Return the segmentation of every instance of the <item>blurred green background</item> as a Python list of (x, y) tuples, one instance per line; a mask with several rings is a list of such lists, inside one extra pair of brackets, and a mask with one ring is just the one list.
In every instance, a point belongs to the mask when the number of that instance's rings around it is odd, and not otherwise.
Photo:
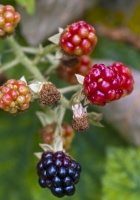
[[(102, 123), (106, 127), (102, 128), (91, 126), (89, 130), (83, 133), (76, 133), (72, 146), (69, 152), (82, 166), (82, 170), (80, 182), (76, 186), (76, 192), (74, 196), (70, 197), (63, 197), (64, 200), (70, 199), (77, 200), (139, 200), (140, 192), (140, 149), (129, 144), (123, 139), (115, 129), (112, 124), (108, 124), (103, 117)], [(0, 111), (0, 200), (35, 200), (48, 199), (53, 200), (58, 199), (53, 196), (49, 190), (40, 188), (38, 184), (38, 179), (36, 173), (36, 167), (37, 159), (32, 153), (42, 150), (37, 145), (42, 142), (38, 132), (38, 130), (42, 127), (34, 112), (42, 109), (35, 100), (30, 106), (29, 110), (21, 115), (13, 116), (1, 110)], [(136, 8), (132, 10), (131, 18), (127, 16), (125, 10), (114, 11), (110, 4), (108, 8), (107, 5), (111, 1), (101, 1), (101, 3), (87, 11), (83, 16), (78, 16), (90, 23), (99, 23), (111, 27), (116, 27), (124, 25), (130, 28), (135, 33), (140, 34), (139, 14), (138, 9), (140, 5), (138, 1)], [(114, 41), (108, 38), (99, 36), (97, 45), (91, 56), (93, 58), (118, 60), (139, 70), (140, 56), (139, 50), (138, 50), (122, 41)], [(24, 74), (29, 80), (31, 76), (20, 64), (15, 67), (7, 71), (6, 72), (7, 77), (18, 79)], [(5, 41), (0, 41), (0, 52), (1, 62), (4, 63), (14, 58), (13, 54), (5, 52), (9, 48)], [(20, 1), (1, 0), (1, 4), (11, 4), (17, 6), (17, 2), (23, 5), (27, 8), (27, 12), (32, 13), (33, 3), (36, 3), (32, 0)], [(22, 37), (20, 27), (18, 27), (15, 36), (18, 42), (22, 45), (27, 45), (25, 38)], [(51, 79), (58, 87), (62, 87), (66, 84), (53, 76)], [(71, 122), (72, 113), (68, 111), (65, 117), (65, 121)], [(47, 37), (44, 43), (45, 45), (47, 42)]]

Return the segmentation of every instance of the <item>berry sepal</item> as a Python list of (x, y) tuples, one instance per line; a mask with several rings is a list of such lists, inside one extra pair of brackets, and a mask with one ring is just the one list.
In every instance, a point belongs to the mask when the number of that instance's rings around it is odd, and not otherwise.
[(49, 41), (55, 44), (59, 45), (59, 43), (60, 37), (62, 33), (64, 30), (63, 28), (58, 28), (58, 33), (48, 38)]
[[(53, 146), (46, 144), (39, 144), (39, 145), (43, 150), (45, 152), (50, 151), (54, 152), (61, 151), (65, 152), (65, 150), (63, 148), (63, 143), (62, 138), (58, 136), (57, 138), (56, 136)], [(34, 155), (39, 159), (41, 159), (41, 157), (43, 153), (44, 152), (35, 152)]]
[(85, 77), (81, 75), (77, 74), (75, 74), (76, 77), (79, 84), (83, 85), (84, 81), (84, 79)]

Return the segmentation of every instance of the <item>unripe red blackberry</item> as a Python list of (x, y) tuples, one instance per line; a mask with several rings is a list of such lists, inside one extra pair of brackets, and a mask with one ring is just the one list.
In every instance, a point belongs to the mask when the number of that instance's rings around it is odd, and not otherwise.
[(3, 6), (5, 5), (0, 4), (0, 39), (3, 39), (7, 37), (8, 36), (12, 35), (14, 32), (15, 28), (19, 22), (20, 20), (20, 15), (17, 11), (16, 13), (15, 10), (13, 6), (9, 5)]
[(91, 103), (97, 105), (103, 106), (108, 102), (120, 99), (123, 95), (123, 79), (121, 75), (118, 71), (116, 71), (114, 67), (110, 66), (106, 66), (103, 64), (95, 64), (93, 67), (85, 77), (84, 80), (83, 86), (83, 90), (86, 96)]
[(49, 151), (42, 153), (42, 156), (37, 165), (37, 173), (39, 177), (38, 181), (39, 185), (43, 188), (49, 188), (54, 196), (59, 197), (68, 196), (72, 196), (75, 192), (75, 184), (78, 183), (78, 182), (80, 178), (81, 166), (74, 160), (68, 155), (66, 154), (62, 151), (55, 152)]
[[(74, 131), (72, 127), (67, 122), (63, 122), (61, 126), (62, 130), (62, 133), (63, 147), (66, 151), (67, 150), (71, 147), (71, 144), (74, 137)], [(49, 124), (44, 127), (40, 130), (40, 133), (42, 137), (43, 142), (48, 144), (51, 145), (53, 144), (54, 139), (54, 135), (56, 127), (56, 123), (51, 123), (53, 124)]]
[(124, 96), (129, 94), (131, 93), (133, 89), (134, 81), (133, 77), (131, 73), (131, 71), (127, 66), (120, 62), (114, 62), (112, 65), (116, 71), (118, 71), (121, 76), (123, 80), (122, 82), (123, 94)]
[(0, 108), (13, 114), (17, 114), (18, 113), (23, 112), (28, 109), (30, 101), (31, 101), (31, 96), (30, 91), (28, 87), (24, 81), (23, 80), (19, 80), (11, 79), (12, 80), (8, 80), (4, 85), (0, 87)]
[(69, 55), (78, 56), (90, 54), (94, 48), (97, 42), (97, 38), (95, 34), (95, 29), (90, 25), (83, 21), (79, 21), (70, 25), (66, 28), (65, 28), (60, 37), (60, 41), (59, 43), (61, 47), (64, 52), (65, 53)]
[(67, 65), (68, 62), (71, 62), (71, 60), (67, 60), (67, 62), (64, 61), (66, 60), (62, 60), (59, 66), (56, 71), (57, 74), (59, 78), (60, 78), (66, 82), (70, 83), (72, 85), (78, 84), (77, 78), (76, 78), (75, 74), (79, 74), (85, 76), (92, 67), (92, 61), (89, 56), (85, 55), (84, 55), (79, 58), (74, 58), (77, 59), (78, 63), (75, 64), (70, 66)]

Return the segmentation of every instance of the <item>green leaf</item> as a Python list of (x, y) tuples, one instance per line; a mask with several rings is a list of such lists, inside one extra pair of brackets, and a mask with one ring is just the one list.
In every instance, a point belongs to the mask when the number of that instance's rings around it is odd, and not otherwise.
[(105, 174), (102, 181), (103, 185), (103, 196), (102, 200), (130, 200), (135, 200), (139, 199), (140, 193), (140, 158), (139, 160), (140, 154), (140, 148), (131, 148), (133, 147), (127, 148), (115, 148), (111, 147), (113, 148), (108, 148), (107, 153), (106, 173)]
[(35, 11), (35, 0), (15, 0), (18, 4), (26, 8), (27, 13), (31, 15), (33, 15)]
[(101, 113), (91, 112), (89, 113), (88, 114), (88, 119), (91, 124), (95, 126), (101, 127), (105, 127), (100, 123), (100, 119), (101, 120), (103, 115)]

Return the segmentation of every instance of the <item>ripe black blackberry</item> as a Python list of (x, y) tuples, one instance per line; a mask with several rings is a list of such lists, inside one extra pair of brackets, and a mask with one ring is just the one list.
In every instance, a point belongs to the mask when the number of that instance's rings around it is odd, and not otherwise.
[(37, 173), (39, 177), (38, 181), (39, 185), (43, 188), (49, 188), (54, 196), (59, 197), (63, 197), (64, 195), (71, 196), (75, 193), (75, 184), (78, 183), (80, 176), (81, 168), (80, 164), (79, 164), (69, 156), (64, 153), (63, 151), (59, 151), (55, 152), (47, 151), (42, 154), (42, 156), (37, 165)]

